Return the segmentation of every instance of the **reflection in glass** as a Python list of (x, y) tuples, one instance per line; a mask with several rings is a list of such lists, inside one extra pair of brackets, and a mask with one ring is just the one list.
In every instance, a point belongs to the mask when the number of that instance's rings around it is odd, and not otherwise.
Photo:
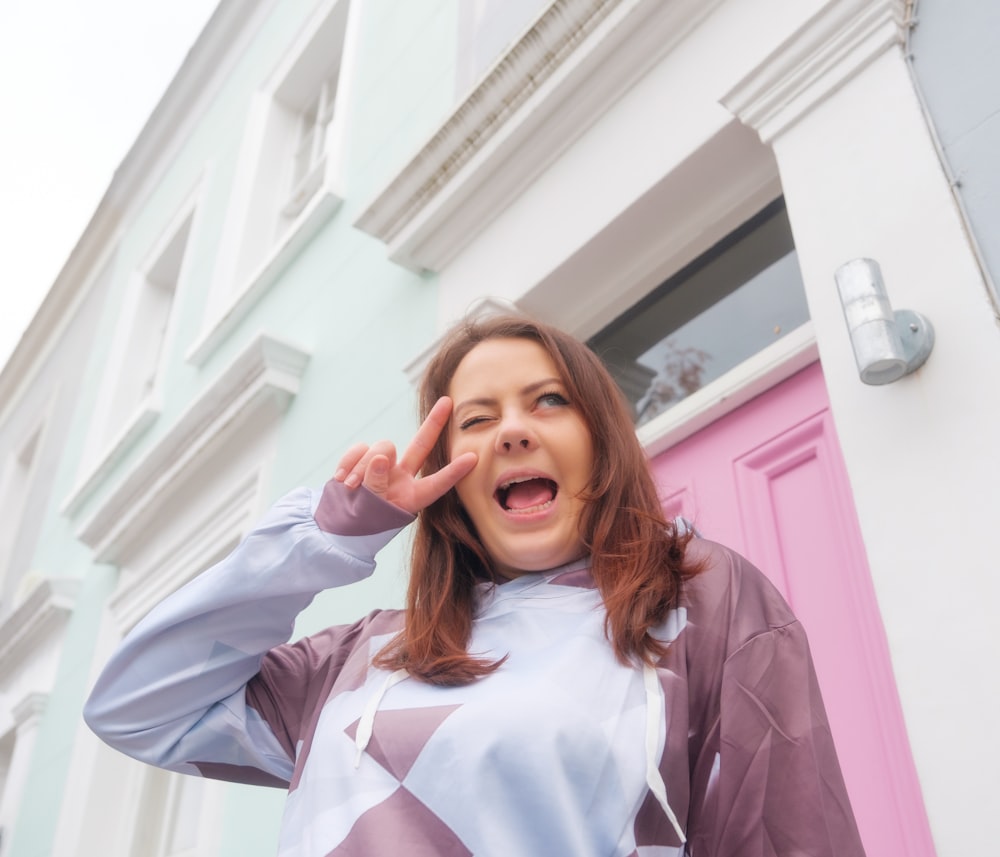
[(809, 314), (784, 202), (780, 198), (647, 296), (589, 340), (589, 345), (602, 357), (633, 406), (636, 423), (642, 425), (807, 321)]

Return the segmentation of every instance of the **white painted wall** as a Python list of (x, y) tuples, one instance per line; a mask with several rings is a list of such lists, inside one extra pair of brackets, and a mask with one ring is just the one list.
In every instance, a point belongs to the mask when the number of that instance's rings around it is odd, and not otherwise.
[[(991, 798), (1000, 792), (1000, 743), (994, 726), (1000, 719), (1000, 674), (995, 665), (994, 614), (1000, 591), (996, 557), (1000, 551), (995, 498), (1000, 478), (1000, 453), (990, 426), (1000, 418), (1000, 391), (994, 381), (1000, 371), (1000, 337), (983, 283), (927, 131), (899, 50), (893, 49), (774, 142), (827, 382), (891, 651), (905, 717), (935, 839), (941, 854), (986, 854), (996, 845), (981, 820), (989, 816)], [(923, 368), (889, 387), (866, 387), (858, 379), (832, 275), (838, 265), (862, 255), (879, 261), (894, 308), (916, 309), (930, 319), (936, 330), (936, 348)]]

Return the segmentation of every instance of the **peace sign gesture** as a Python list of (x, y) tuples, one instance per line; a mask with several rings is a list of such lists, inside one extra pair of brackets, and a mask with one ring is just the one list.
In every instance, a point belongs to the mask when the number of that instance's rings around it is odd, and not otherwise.
[(441, 497), (474, 468), (479, 458), (472, 452), (464, 453), (435, 473), (418, 479), (417, 475), (447, 423), (452, 409), (452, 400), (443, 396), (435, 404), (398, 461), (395, 445), (388, 441), (380, 441), (370, 446), (360, 443), (349, 448), (340, 461), (333, 478), (352, 490), (362, 485), (385, 500), (411, 514), (415, 514)]

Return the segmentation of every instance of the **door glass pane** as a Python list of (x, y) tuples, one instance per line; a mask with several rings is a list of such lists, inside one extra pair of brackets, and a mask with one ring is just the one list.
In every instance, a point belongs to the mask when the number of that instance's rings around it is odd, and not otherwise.
[(784, 201), (778, 199), (596, 334), (587, 344), (604, 360), (631, 403), (637, 426), (648, 421), (807, 321), (809, 315)]

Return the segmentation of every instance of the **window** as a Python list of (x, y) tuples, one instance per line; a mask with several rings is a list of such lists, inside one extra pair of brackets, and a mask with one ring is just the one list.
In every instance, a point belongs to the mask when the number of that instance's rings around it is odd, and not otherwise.
[(342, 116), (337, 106), (350, 0), (326, 0), (269, 79), (263, 82), (253, 101), (241, 147), (213, 290), (208, 301), (203, 331), (186, 358), (199, 367), (279, 276), (285, 267), (341, 205), (339, 186)]
[(809, 314), (784, 201), (778, 199), (592, 337), (588, 344), (602, 357), (632, 405), (636, 424), (641, 426), (809, 320)]
[(199, 184), (178, 209), (125, 284), (102, 388), (83, 460), (85, 474), (67, 501), (67, 508), (74, 509), (158, 418), (162, 407), (163, 370), (173, 328), (178, 293), (183, 287), (201, 188)]
[(140, 407), (151, 399), (156, 389), (162, 355), (191, 229), (194, 212), (189, 212), (145, 271), (135, 276), (128, 287), (132, 293), (125, 298), (131, 306), (131, 313), (125, 315), (124, 346), (107, 424), (109, 435), (116, 436)]
[[(319, 28), (274, 89), (260, 94), (245, 141), (243, 175), (238, 177), (234, 194), (246, 194), (245, 209), (240, 213), (241, 201), (233, 202), (238, 214), (231, 227), (241, 232), (237, 240), (239, 247), (232, 279), (226, 284), (227, 296), (242, 293), (258, 279), (290, 236), (313, 218), (312, 209), (332, 192), (334, 143), (331, 127), (334, 118), (343, 33), (330, 33), (334, 20)], [(347, 7), (342, 0), (337, 8)]]
[(336, 86), (336, 78), (328, 78), (322, 82), (315, 96), (306, 108), (299, 114), (297, 139), (292, 160), (292, 173), (289, 193), (282, 212), (285, 218), (295, 218), (319, 189), (322, 183), (326, 160), (325, 151), (327, 128), (333, 115)]

